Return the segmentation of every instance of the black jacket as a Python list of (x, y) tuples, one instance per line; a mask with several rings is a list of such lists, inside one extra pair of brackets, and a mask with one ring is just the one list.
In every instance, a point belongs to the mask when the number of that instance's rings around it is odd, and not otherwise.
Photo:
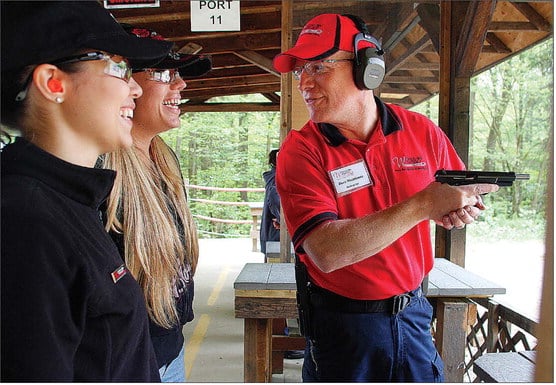
[[(176, 284), (175, 290), (178, 295), (176, 298), (176, 306), (179, 317), (179, 323), (168, 329), (157, 324), (151, 319), (149, 319), (149, 326), (151, 337), (159, 368), (172, 362), (178, 355), (181, 349), (184, 345), (184, 337), (182, 331), (182, 326), (194, 319), (193, 303), (194, 295), (194, 284), (193, 277), (189, 276), (188, 282), (178, 281)], [(119, 250), (123, 260), (125, 253), (125, 248), (123, 240), (123, 234), (110, 231), (110, 235), (116, 244)]]
[(275, 182), (276, 168), (272, 167), (271, 169), (263, 173), (263, 178), (265, 182), (265, 194), (262, 214), (261, 219), (260, 234), (261, 252), (266, 253), (266, 241), (280, 241), (280, 230), (275, 228), (272, 223), (273, 217), (280, 223), (280, 199), (277, 191)]
[(159, 381), (158, 369), (149, 333), (147, 316), (141, 289), (123, 265), (117, 249), (103, 227), (99, 213), (99, 206), (103, 203), (111, 189), (115, 175), (112, 171), (81, 167), (61, 160), (22, 139), (2, 150), (1, 275), (1, 369), (2, 381)]

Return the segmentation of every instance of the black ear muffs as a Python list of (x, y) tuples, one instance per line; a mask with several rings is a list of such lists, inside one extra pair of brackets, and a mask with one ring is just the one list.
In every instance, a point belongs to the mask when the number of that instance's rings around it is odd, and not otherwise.
[(385, 73), (385, 63), (383, 57), (383, 53), (377, 41), (372, 36), (362, 33), (355, 36), (354, 47), (358, 47), (358, 43), (362, 40), (369, 41), (374, 44), (377, 48), (368, 47), (356, 50), (354, 66), (354, 78), (356, 86), (360, 89), (368, 89), (372, 90), (378, 88), (384, 79)]
[[(362, 19), (353, 15), (342, 15), (351, 19), (354, 23), (361, 33), (357, 34), (354, 39), (354, 50), (355, 54), (354, 65), (354, 81), (357, 87), (363, 90), (368, 89), (372, 90), (378, 88), (384, 79), (385, 73), (385, 64), (383, 56), (384, 53), (378, 40), (371, 35)], [(376, 48), (369, 47), (358, 49), (360, 41), (365, 41), (371, 43)]]

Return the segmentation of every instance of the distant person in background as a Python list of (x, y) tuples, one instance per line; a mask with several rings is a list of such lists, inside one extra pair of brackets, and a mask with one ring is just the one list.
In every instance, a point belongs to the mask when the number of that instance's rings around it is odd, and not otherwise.
[(277, 148), (270, 151), (268, 158), (268, 162), (270, 166), (270, 170), (263, 172), (263, 178), (265, 182), (265, 193), (263, 209), (261, 218), (260, 235), (260, 241), (261, 251), (264, 255), (266, 252), (266, 241), (280, 241), (280, 198), (277, 191), (275, 183), (276, 167), (276, 163), (278, 152)]
[(131, 131), (135, 100), (143, 93), (140, 87), (131, 77), (131, 62), (151, 66), (164, 58), (172, 46), (165, 42), (148, 41), (129, 36), (97, 1), (35, 1), (1, 2), (1, 123), (22, 135), (2, 149), (1, 202), (1, 380), (21, 382), (156, 382), (160, 380), (154, 351), (150, 340), (147, 313), (141, 289), (121, 259), (116, 247), (104, 229), (99, 214), (116, 177), (114, 171), (94, 169), (98, 155), (132, 145)]
[[(133, 276), (138, 280), (146, 300), (150, 321), (150, 331), (162, 382), (185, 382), (185, 377), (183, 325), (193, 320), (194, 275), (199, 255), (197, 232), (189, 208), (179, 162), (175, 154), (158, 134), (180, 126), (180, 92), (187, 86), (181, 76), (200, 76), (209, 71), (212, 65), (209, 57), (171, 52), (164, 60), (155, 66), (134, 68), (133, 77), (143, 89), (143, 96), (137, 100), (132, 131), (133, 147), (107, 155), (104, 160), (104, 167), (117, 170), (117, 177), (108, 204), (106, 227), (115, 241)], [(123, 25), (130, 34), (149, 40), (163, 40), (160, 35), (150, 30)]]
[[(261, 252), (266, 255), (266, 241), (280, 241), (280, 198), (276, 188), (275, 181), (277, 158), (279, 150), (274, 149), (269, 152), (268, 161), (271, 168), (263, 173), (263, 178), (265, 182), (265, 195), (262, 215), (261, 219), (260, 234)], [(274, 319), (273, 325), (275, 333), (288, 335), (285, 319)], [(284, 353), (285, 359), (296, 359), (303, 358), (304, 354), (304, 350), (289, 350)]]

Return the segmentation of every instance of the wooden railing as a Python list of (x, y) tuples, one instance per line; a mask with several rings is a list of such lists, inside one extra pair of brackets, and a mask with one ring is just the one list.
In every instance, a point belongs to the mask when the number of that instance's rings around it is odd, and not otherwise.
[(538, 325), (538, 321), (520, 313), (509, 306), (501, 304), (492, 299), (477, 300), (477, 320), (475, 324), (471, 326), (467, 339), (467, 351), (465, 365), (465, 379), (470, 382), (475, 382), (476, 380), (473, 370), (473, 362), (484, 353), (499, 352), (513, 352), (527, 350), (536, 350), (537, 343), (536, 332)]
[[(259, 231), (260, 219), (262, 214), (263, 202), (235, 201), (214, 200), (194, 197), (188, 192), (189, 202), (196, 202), (204, 204), (227, 206), (248, 207), (251, 218), (247, 219), (219, 218), (199, 214), (192, 212), (193, 217), (198, 219), (215, 223), (228, 224), (249, 224), (251, 227), (250, 232), (250, 236), (252, 240), (252, 251), (258, 251), (259, 237)], [(187, 184), (185, 189), (189, 190), (212, 191), (243, 194), (251, 192), (260, 193), (264, 192), (265, 188), (225, 188), (195, 185)], [(224, 236), (229, 234), (220, 234)]]

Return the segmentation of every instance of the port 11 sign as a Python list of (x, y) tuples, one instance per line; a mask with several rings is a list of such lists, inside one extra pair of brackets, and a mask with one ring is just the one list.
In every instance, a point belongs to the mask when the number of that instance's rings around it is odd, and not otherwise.
[(240, 31), (240, 0), (192, 0), (190, 3), (191, 25), (191, 31), (195, 32), (200, 31)]

